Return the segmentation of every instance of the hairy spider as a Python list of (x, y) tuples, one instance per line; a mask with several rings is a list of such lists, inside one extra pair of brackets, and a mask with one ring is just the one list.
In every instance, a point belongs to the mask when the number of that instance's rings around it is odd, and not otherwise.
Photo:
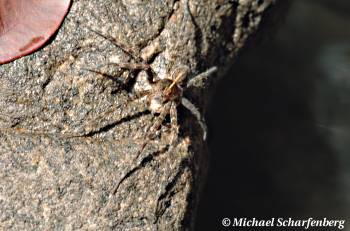
[(147, 99), (148, 109), (154, 114), (159, 114), (156, 121), (149, 130), (151, 136), (160, 126), (164, 119), (169, 113), (172, 127), (177, 128), (177, 107), (180, 103), (189, 110), (196, 118), (203, 130), (203, 140), (207, 139), (206, 138), (207, 130), (203, 119), (198, 109), (187, 99), (183, 95), (183, 91), (189, 87), (193, 86), (196, 82), (200, 81), (212, 73), (216, 71), (216, 67), (213, 67), (201, 74), (196, 76), (186, 83), (186, 78), (189, 72), (189, 68), (186, 66), (180, 66), (173, 71), (172, 75), (168, 78), (160, 79), (151, 84), (152, 88), (148, 92)]
[[(202, 129), (203, 135), (203, 140), (205, 140), (207, 135), (207, 129), (204, 120), (196, 106), (190, 102), (191, 101), (184, 97), (183, 92), (189, 88), (194, 87), (203, 87), (203, 83), (207, 77), (217, 71), (217, 67), (213, 67), (189, 79), (190, 69), (188, 66), (182, 65), (175, 67), (171, 75), (167, 76), (163, 79), (159, 78), (148, 63), (134, 51), (126, 48), (123, 44), (119, 43), (115, 38), (104, 35), (100, 32), (94, 31), (95, 33), (108, 40), (121, 49), (132, 58), (135, 62), (127, 63), (108, 63), (105, 65), (113, 65), (120, 68), (138, 71), (143, 70), (153, 75), (149, 82), (150, 88), (139, 93), (137, 97), (146, 99), (147, 108), (156, 118), (155, 122), (147, 128), (146, 138), (142, 144), (140, 150), (136, 156), (137, 159), (148, 143), (152, 140), (164, 121), (167, 115), (170, 115), (170, 127), (172, 136), (170, 143), (170, 148), (175, 147), (174, 143), (177, 141), (178, 129), (179, 128), (178, 121), (177, 107), (181, 104), (191, 112), (195, 117)], [(121, 184), (138, 166), (137, 167), (129, 171), (119, 182), (113, 192), (115, 194)], [(92, 70), (93, 72), (104, 75), (106, 75), (100, 71)]]
[[(128, 48), (114, 38), (97, 31), (91, 30), (100, 36), (111, 42), (117, 47), (124, 51), (133, 61), (129, 63), (108, 63), (104, 65), (113, 65), (122, 69), (127, 69), (135, 71), (140, 71), (142, 70), (151, 75), (149, 79), (149, 89), (141, 91), (138, 95), (138, 98), (146, 99), (147, 108), (155, 117), (155, 122), (147, 127), (146, 134), (146, 138), (143, 142), (139, 151), (136, 156), (136, 160), (149, 142), (154, 138), (165, 119), (168, 114), (170, 117), (170, 129), (171, 139), (169, 149), (174, 148), (179, 132), (177, 107), (181, 104), (191, 112), (195, 117), (202, 129), (203, 135), (203, 140), (205, 140), (207, 135), (207, 129), (203, 118), (197, 107), (192, 104), (191, 101), (184, 97), (184, 91), (192, 87), (203, 87), (203, 83), (207, 77), (217, 71), (217, 67), (212, 67), (205, 71), (189, 79), (191, 69), (185, 65), (174, 66), (172, 73), (164, 78), (159, 78), (157, 74), (153, 70), (147, 60), (141, 57), (138, 52)], [(114, 189), (112, 194), (115, 194), (123, 181), (139, 168), (145, 158), (137, 164), (137, 166), (127, 172), (121, 179)], [(189, 19), (192, 20), (188, 6), (188, 0), (185, 0), (185, 10)], [(107, 74), (94, 70), (90, 70), (98, 74), (106, 75)]]
[[(138, 93), (139, 98), (145, 96), (148, 110), (153, 114), (158, 116), (156, 122), (149, 128), (148, 137), (152, 135), (157, 131), (167, 115), (170, 115), (170, 119), (172, 128), (177, 128), (177, 106), (180, 104), (189, 110), (196, 118), (203, 131), (203, 140), (206, 140), (207, 129), (204, 121), (197, 107), (189, 100), (183, 96), (184, 89), (185, 90), (192, 87), (197, 87), (202, 88), (206, 78), (218, 70), (216, 66), (212, 67), (205, 71), (189, 79), (190, 69), (187, 65), (182, 65), (175, 67), (169, 78), (167, 75), (164, 79), (159, 78), (148, 63), (136, 52), (131, 49), (127, 48), (122, 44), (112, 37), (105, 35), (98, 31), (92, 30), (95, 33), (113, 43), (114, 45), (122, 50), (132, 58), (135, 62), (127, 63), (108, 63), (102, 66), (113, 65), (122, 69), (125, 69), (137, 71), (143, 70), (151, 74), (153, 78), (149, 81), (150, 89), (144, 90)], [(89, 70), (102, 75), (106, 75), (105, 73), (95, 70)]]
[[(186, 80), (190, 70), (187, 66), (179, 66), (172, 73), (169, 78), (159, 79), (150, 84), (152, 88), (141, 93), (141, 95), (145, 95), (148, 109), (153, 115), (157, 116), (155, 121), (149, 128), (147, 132), (146, 138), (141, 147), (141, 148), (136, 157), (136, 160), (148, 143), (154, 136), (164, 121), (166, 116), (170, 114), (170, 121), (171, 125), (170, 127), (172, 136), (170, 143), (170, 148), (174, 147), (177, 140), (179, 126), (178, 121), (177, 106), (181, 104), (191, 112), (196, 118), (202, 129), (203, 135), (203, 140), (205, 140), (207, 135), (207, 130), (205, 122), (198, 109), (188, 99), (183, 96), (183, 92), (188, 88), (194, 86), (198, 87), (203, 80), (216, 71), (218, 67), (213, 67), (187, 81)], [(114, 195), (121, 184), (134, 170), (133, 168), (121, 179), (113, 191)], [(138, 168), (138, 166), (134, 169)]]

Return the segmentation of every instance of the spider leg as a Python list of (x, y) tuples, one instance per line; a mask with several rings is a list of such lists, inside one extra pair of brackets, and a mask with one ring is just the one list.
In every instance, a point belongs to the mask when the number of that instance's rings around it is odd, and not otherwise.
[[(150, 112), (148, 110), (145, 106), (136, 110), (131, 113), (121, 117), (114, 117), (109, 115), (116, 111), (116, 107), (112, 107), (106, 111), (96, 117), (92, 119), (88, 120), (83, 128), (76, 131), (65, 132), (64, 129), (62, 132), (54, 133), (47, 132), (41, 131), (31, 131), (23, 129), (16, 129), (17, 133), (24, 134), (40, 135), (55, 136), (68, 139), (73, 138), (86, 137), (90, 137), (100, 132), (109, 130), (121, 123), (126, 122), (139, 117), (145, 114)], [(148, 90), (140, 92), (137, 96), (131, 96), (123, 106), (127, 105), (141, 99), (145, 95), (149, 94)], [(14, 129), (0, 129), (0, 131), (10, 132), (14, 132)], [(107, 117), (107, 121), (101, 124), (101, 120), (106, 119)], [(123, 105), (119, 105), (121, 108)]]
[[(159, 128), (167, 115), (170, 113), (173, 102), (169, 102), (164, 105), (163, 109), (160, 114), (156, 119), (156, 120), (153, 124), (148, 130), (147, 128), (148, 133), (147, 131), (146, 139), (142, 145), (140, 150), (137, 155), (136, 158), (137, 159), (144, 149), (149, 142), (150, 140), (154, 139), (156, 132)], [(177, 125), (177, 114), (176, 116), (176, 127)], [(175, 109), (176, 111), (176, 106)]]
[[(176, 146), (176, 142), (179, 140), (177, 139), (179, 128), (178, 123), (177, 106), (175, 102), (172, 102), (171, 105), (169, 114), (171, 119), (172, 136), (170, 140), (170, 144), (168, 150), (171, 153)], [(165, 192), (162, 192), (158, 197), (157, 202), (154, 213), (155, 216), (154, 223), (157, 223), (160, 214), (164, 212), (160, 206), (161, 202), (162, 201), (160, 200), (165, 198), (168, 191), (166, 189), (171, 187), (174, 183), (176, 179), (180, 176), (178, 172), (174, 177), (167, 185), (164, 189)], [(181, 165), (180, 163), (180, 167), (181, 169)]]
[[(113, 63), (113, 65), (117, 65), (121, 68), (133, 70), (144, 70), (150, 73), (154, 76), (156, 76), (157, 75), (147, 62), (147, 60), (143, 58), (140, 54), (140, 51), (136, 52), (132, 49), (128, 48), (116, 39), (108, 35), (103, 34), (103, 33), (90, 28), (87, 29), (93, 32), (107, 40), (114, 44), (115, 46), (119, 48), (133, 59), (135, 60), (135, 63)], [(108, 64), (106, 65), (110, 65), (112, 64)]]
[(175, 102), (171, 102), (170, 112), (171, 126), (172, 132), (172, 136), (170, 142), (170, 148), (175, 146), (176, 140), (177, 142), (177, 137), (179, 132), (178, 117), (177, 110), (177, 106)]
[(125, 82), (119, 79), (117, 76), (97, 70), (83, 68), (83, 70), (84, 70), (95, 73), (96, 74), (100, 75), (105, 78), (107, 79), (111, 79), (111, 80), (115, 81), (120, 84), (123, 85), (125, 84)]
[(203, 140), (206, 140), (207, 136), (207, 127), (205, 122), (198, 109), (194, 104), (190, 102), (187, 98), (183, 97), (182, 96), (181, 104), (191, 112), (196, 118), (199, 124), (202, 129), (203, 133)]
[(147, 136), (149, 139), (153, 139), (155, 137), (153, 137), (154, 135), (161, 125), (165, 118), (170, 112), (172, 102), (167, 102), (164, 106), (158, 117), (156, 117), (156, 120), (150, 128)]
[(214, 66), (203, 72), (197, 75), (188, 81), (187, 86), (187, 88), (191, 87), (195, 87), (199, 88), (203, 87), (208, 77), (217, 71), (217, 67), (215, 66)]
[(146, 138), (142, 145), (141, 144), (141, 148), (136, 157), (137, 160), (139, 156), (143, 151), (146, 146), (149, 142), (151, 140), (154, 138), (156, 132), (159, 128), (167, 115), (169, 114), (172, 102), (169, 102), (164, 105), (163, 109), (160, 114), (156, 119), (152, 126), (151, 126), (146, 129), (147, 133)]
[(112, 115), (118, 108), (122, 108), (141, 99), (144, 95), (148, 95), (149, 91), (142, 91), (137, 96), (133, 96), (129, 97), (127, 101), (123, 104), (117, 107), (113, 106), (93, 119), (87, 120), (83, 126), (83, 128), (79, 129), (81, 131), (76, 131), (73, 133), (64, 133), (66, 138), (83, 137), (90, 137), (102, 131), (107, 131), (111, 129), (119, 124), (139, 117), (145, 114), (145, 113), (149, 113), (147, 107), (142, 105), (142, 107), (132, 111), (133, 112), (121, 117), (117, 116), (117, 117)]
[(148, 64), (144, 63), (107, 63), (105, 64), (100, 66), (97, 68), (102, 68), (108, 66), (114, 66), (118, 67), (122, 69), (135, 70), (147, 70), (151, 67)]
[[(127, 69), (133, 71), (137, 71), (135, 74), (142, 70), (148, 71), (149, 69), (150, 71), (150, 67), (148, 64), (144, 63), (106, 63), (108, 64), (101, 65), (96, 68), (99, 69), (100, 69), (107, 66), (113, 65), (122, 69)], [(127, 86), (128, 82), (129, 79), (130, 81), (130, 76), (129, 76), (126, 78), (119, 78), (122, 76), (113, 75), (99, 70), (89, 69), (83, 68), (84, 70), (100, 75), (105, 78), (110, 79), (117, 82), (119, 84), (123, 86)]]
[[(171, 108), (172, 102), (169, 102), (165, 104), (163, 109), (159, 116), (158, 116), (156, 121), (149, 129), (146, 136), (146, 140), (142, 143), (141, 147), (137, 154), (135, 158), (137, 160), (151, 139), (153, 139), (152, 135), (158, 130), (164, 120), (166, 116), (169, 112)], [(114, 195), (117, 192), (121, 184), (132, 174), (137, 170), (142, 167), (142, 164), (144, 161), (149, 155), (148, 156), (142, 159), (137, 166), (127, 172), (116, 185), (112, 192)]]
[(93, 29), (89, 28), (87, 28), (91, 31), (95, 33), (101, 37), (109, 41), (117, 47), (121, 49), (124, 52), (130, 56), (130, 57), (139, 62), (145, 63), (145, 61), (140, 57), (139, 52), (135, 52), (134, 50), (127, 47), (123, 44), (118, 41), (118, 40), (111, 36), (104, 34), (103, 33)]
[(155, 152), (152, 152), (147, 155), (138, 162), (135, 167), (134, 167), (125, 174), (118, 183), (113, 189), (112, 191), (112, 195), (116, 194), (121, 184), (134, 173), (138, 170), (145, 166), (147, 163), (151, 161), (154, 157), (166, 152), (167, 152), (168, 148), (168, 145), (166, 145), (166, 146)]

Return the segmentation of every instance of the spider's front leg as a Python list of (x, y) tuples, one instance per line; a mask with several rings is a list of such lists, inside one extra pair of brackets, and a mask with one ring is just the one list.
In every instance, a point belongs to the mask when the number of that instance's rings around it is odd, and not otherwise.
[(119, 48), (125, 53), (128, 55), (137, 62), (142, 63), (140, 62), (145, 63), (145, 61), (140, 57), (139, 52), (135, 52), (133, 49), (129, 48), (120, 42), (115, 38), (111, 36), (104, 34), (103, 33), (93, 29), (89, 28), (87, 28), (91, 31), (101, 37), (109, 41), (115, 46)]
[(128, 56), (134, 61), (130, 62), (112, 62), (106, 63), (97, 67), (97, 70), (89, 69), (85, 69), (87, 70), (111, 79), (116, 79), (116, 76), (111, 75), (100, 70), (102, 69), (102, 68), (110, 66), (114, 66), (121, 69), (125, 69), (133, 71), (143, 71), (141, 70), (153, 72), (150, 67), (150, 66), (147, 62), (147, 58), (145, 59), (140, 55), (140, 51), (138, 50), (136, 51), (132, 48), (130, 48), (126, 46), (115, 38), (93, 29), (88, 29), (94, 33), (110, 42), (116, 47), (120, 49)]
[(215, 66), (214, 66), (203, 72), (195, 76), (187, 82), (187, 88), (192, 87), (203, 88), (209, 76), (210, 76), (217, 71), (217, 67)]
[[(196, 117), (197, 121), (202, 129), (203, 133), (203, 140), (206, 140), (207, 134), (207, 128), (206, 123), (203, 117), (198, 109), (191, 101), (184, 97), (182, 97), (181, 102), (182, 105), (186, 108)], [(195, 76), (187, 82), (186, 87), (186, 88), (195, 87), (200, 88), (204, 88), (207, 78), (217, 71), (217, 67), (214, 66), (203, 72)]]

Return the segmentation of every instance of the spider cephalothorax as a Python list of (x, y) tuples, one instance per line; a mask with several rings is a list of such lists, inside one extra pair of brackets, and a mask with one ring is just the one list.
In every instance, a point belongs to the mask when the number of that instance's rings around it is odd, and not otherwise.
[(147, 98), (148, 100), (148, 105), (149, 109), (153, 114), (161, 112), (164, 105), (169, 102), (173, 102), (176, 106), (181, 103), (181, 99), (183, 95), (183, 89), (182, 85), (187, 75), (188, 69), (185, 65), (184, 67), (177, 68), (171, 76), (170, 78), (161, 79), (152, 84), (152, 89)]

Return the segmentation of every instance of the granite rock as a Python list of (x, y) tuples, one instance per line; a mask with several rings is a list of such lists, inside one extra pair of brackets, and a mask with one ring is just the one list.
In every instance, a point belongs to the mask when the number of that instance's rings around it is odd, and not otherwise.
[[(154, 81), (171, 76), (178, 66), (185, 65), (190, 69), (188, 79), (216, 65), (219, 71), (213, 75), (199, 88), (186, 88), (183, 93), (204, 113), (206, 103), (205, 90), (225, 71), (227, 64), (233, 60), (259, 26), (267, 9), (273, 9), (276, 3), (272, 0), (257, 1), (251, 0), (230, 1), (226, 0), (203, 1), (199, 0), (170, 0), (158, 1), (124, 0), (115, 1), (111, 0), (74, 0), (64, 23), (53, 39), (42, 49), (32, 54), (0, 67), (0, 226), (2, 230), (183, 230), (192, 228), (198, 196), (205, 177), (208, 160), (207, 148), (202, 138), (202, 131), (195, 117), (184, 108), (178, 106), (179, 132), (175, 134), (170, 131), (167, 117), (158, 133), (144, 145), (149, 127), (158, 117), (149, 112), (146, 102), (137, 96), (141, 90), (146, 88), (149, 80)], [(124, 69), (107, 63), (138, 63), (140, 57), (151, 65), (151, 72)]]

